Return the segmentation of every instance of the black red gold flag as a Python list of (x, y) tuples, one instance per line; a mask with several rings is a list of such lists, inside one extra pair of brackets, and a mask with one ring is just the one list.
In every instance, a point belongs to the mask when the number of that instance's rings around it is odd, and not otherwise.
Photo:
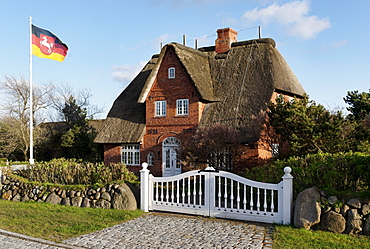
[(41, 58), (46, 58), (62, 62), (65, 58), (68, 50), (68, 46), (62, 42), (59, 38), (49, 31), (32, 25), (32, 54), (37, 56)]

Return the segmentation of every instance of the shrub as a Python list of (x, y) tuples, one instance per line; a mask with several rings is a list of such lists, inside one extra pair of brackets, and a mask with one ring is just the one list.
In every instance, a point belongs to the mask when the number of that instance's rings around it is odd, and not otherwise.
[(102, 163), (96, 163), (84, 162), (80, 160), (59, 158), (60, 159), (54, 159), (48, 162), (39, 162), (35, 164), (27, 169), (18, 171), (19, 175), (30, 180), (44, 183), (48, 182), (49, 183), (67, 185), (85, 185), (104, 184), (115, 181), (135, 181), (137, 178), (134, 173), (129, 171), (124, 164), (111, 164), (107, 167)]
[(328, 153), (318, 154), (310, 154), (304, 157), (292, 157), (287, 159), (274, 161), (273, 163), (247, 170), (246, 177), (255, 180), (275, 183), (280, 182), (283, 174), (282, 169), (287, 166), (292, 168), (294, 191), (295, 195), (305, 189), (314, 186), (316, 186), (321, 189), (340, 191), (358, 192), (370, 190), (370, 155), (357, 152), (348, 152), (346, 153), (340, 153), (332, 154)]

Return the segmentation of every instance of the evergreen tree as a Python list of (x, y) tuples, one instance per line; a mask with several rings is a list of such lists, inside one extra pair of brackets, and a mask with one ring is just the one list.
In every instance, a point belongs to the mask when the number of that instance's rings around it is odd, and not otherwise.
[(89, 160), (91, 156), (93, 144), (92, 127), (88, 125), (87, 119), (86, 118), (87, 114), (86, 109), (78, 105), (76, 99), (71, 95), (62, 110), (65, 120), (68, 124), (68, 130), (62, 135), (61, 140), (61, 146), (66, 149), (67, 154), (66, 157), (70, 157)]
[(302, 99), (295, 99), (291, 101), (284, 101), (283, 97), (276, 98), (276, 103), (270, 103), (268, 115), (270, 124), (278, 135), (281, 144), (288, 144), (290, 149), (287, 156), (299, 156), (311, 153), (326, 152), (335, 153), (333, 152), (345, 151), (349, 149), (349, 145), (346, 140), (348, 136), (348, 130), (351, 130), (340, 111), (332, 113), (328, 111), (321, 105), (315, 103), (306, 96)]
[(344, 99), (344, 101), (350, 106), (346, 109), (351, 112), (350, 113), (347, 118), (352, 121), (355, 128), (354, 138), (356, 142), (356, 151), (370, 153), (370, 93), (369, 89), (369, 93), (363, 92), (359, 93), (358, 91), (349, 91)]

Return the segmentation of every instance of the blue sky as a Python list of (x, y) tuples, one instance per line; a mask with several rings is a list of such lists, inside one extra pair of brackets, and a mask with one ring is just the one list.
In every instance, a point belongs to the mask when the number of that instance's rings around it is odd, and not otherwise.
[(4, 75), (29, 78), (29, 16), (33, 16), (33, 24), (52, 32), (68, 45), (69, 51), (63, 63), (33, 56), (33, 83), (38, 84), (54, 83), (71, 85), (76, 91), (86, 88), (91, 90), (93, 104), (104, 107), (105, 111), (100, 117), (104, 119), (114, 100), (133, 78), (153, 54), (159, 53), (161, 43), (182, 42), (182, 36), (186, 34), (188, 46), (194, 47), (194, 40), (198, 39), (199, 46), (213, 46), (217, 29), (229, 27), (239, 32), (238, 41), (258, 38), (257, 27), (262, 26), (262, 36), (272, 38), (276, 41), (278, 49), (293, 70), (311, 99), (330, 110), (346, 107), (343, 99), (348, 91), (356, 90), (368, 92), (370, 87), (369, 81), (370, 69), (370, 34), (369, 30), (370, 18), (370, 2), (366, 0), (347, 1), (315, 0), (278, 0), (274, 1), (268, 0), (146, 0), (126, 1), (118, 0), (66, 0), (61, 2), (45, 1), (14, 0), (0, 2), (0, 25), (2, 32), (0, 43), (0, 80), (4, 80)]

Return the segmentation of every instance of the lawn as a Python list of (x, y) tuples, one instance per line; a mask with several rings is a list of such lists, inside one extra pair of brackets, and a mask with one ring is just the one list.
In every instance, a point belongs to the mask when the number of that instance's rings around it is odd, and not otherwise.
[[(142, 210), (129, 211), (109, 209), (85, 208), (30, 202), (25, 203), (0, 200), (0, 228), (6, 230), (35, 237), (58, 242), (118, 224), (130, 219), (137, 217), (143, 214)], [(279, 249), (282, 248), (303, 249), (316, 248), (370, 248), (370, 236), (357, 236), (318, 231), (309, 231), (302, 229), (297, 229), (290, 226), (284, 226), (276, 225), (275, 228), (273, 248)]]
[(328, 232), (318, 231), (314, 231), (302, 229), (297, 229), (290, 226), (283, 226), (275, 225), (274, 241), (273, 248), (280, 249), (303, 249), (318, 248), (322, 249), (327, 248), (334, 249), (349, 249), (370, 248), (370, 236), (358, 236), (343, 234), (339, 234)]
[(1, 229), (26, 235), (53, 241), (60, 242), (66, 239), (78, 236), (118, 224), (130, 219), (137, 217), (144, 213), (140, 210), (130, 211), (110, 209), (87, 208), (83, 208), (59, 205), (54, 205), (46, 203), (25, 202), (27, 203), (0, 200), (0, 227)]

